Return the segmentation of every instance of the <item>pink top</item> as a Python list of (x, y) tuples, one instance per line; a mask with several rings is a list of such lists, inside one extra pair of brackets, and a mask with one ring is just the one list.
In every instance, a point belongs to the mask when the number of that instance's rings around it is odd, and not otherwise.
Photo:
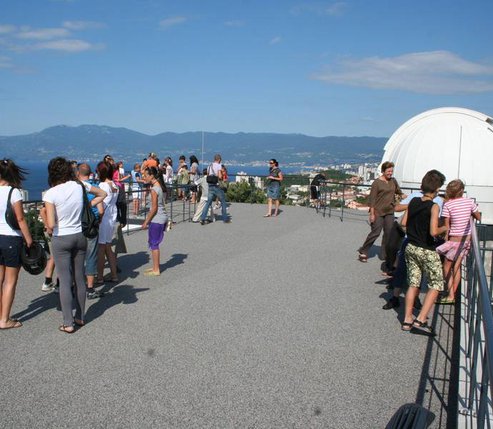
[(450, 218), (449, 236), (464, 236), (470, 234), (470, 216), (479, 209), (477, 205), (471, 198), (460, 197), (460, 198), (451, 199), (445, 203), (443, 207), (442, 216), (446, 218)]
[(116, 185), (120, 188), (124, 187), (123, 186), (123, 185), (120, 181), (120, 176), (119, 171), (120, 170), (116, 169), (115, 170), (113, 173), (112, 181), (113, 181), (115, 185)]

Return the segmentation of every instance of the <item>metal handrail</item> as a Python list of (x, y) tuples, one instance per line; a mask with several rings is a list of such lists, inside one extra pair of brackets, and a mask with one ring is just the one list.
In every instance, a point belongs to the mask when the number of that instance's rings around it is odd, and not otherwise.
[(466, 383), (468, 387), (465, 408), (459, 412), (464, 416), (471, 419), (471, 424), (480, 429), (491, 426), (491, 420), (490, 409), (493, 397), (493, 312), (490, 292), (484, 266), (484, 260), (481, 256), (476, 226), (471, 218), (471, 244), (472, 250), (465, 265), (466, 273), (464, 277), (464, 285), (466, 289), (464, 318), (467, 325), (467, 344), (459, 344), (464, 349), (466, 362), (466, 369), (464, 373)]

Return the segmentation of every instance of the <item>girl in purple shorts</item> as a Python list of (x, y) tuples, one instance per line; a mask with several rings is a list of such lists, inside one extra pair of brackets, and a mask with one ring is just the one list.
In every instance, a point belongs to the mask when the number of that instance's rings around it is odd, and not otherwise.
[(142, 226), (142, 229), (148, 229), (148, 242), (152, 257), (152, 268), (146, 269), (143, 275), (150, 276), (160, 276), (160, 251), (159, 246), (163, 239), (168, 219), (165, 209), (166, 189), (162, 174), (156, 167), (149, 167), (144, 170), (142, 177), (146, 183), (150, 185), (151, 204), (151, 208)]

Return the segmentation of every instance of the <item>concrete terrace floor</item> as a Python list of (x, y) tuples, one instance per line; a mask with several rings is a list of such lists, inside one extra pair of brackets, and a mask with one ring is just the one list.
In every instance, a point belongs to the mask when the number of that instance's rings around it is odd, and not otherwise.
[(386, 290), (376, 256), (365, 265), (356, 261), (356, 250), (370, 229), (364, 220), (325, 218), (311, 209), (285, 206), (278, 218), (263, 218), (265, 206), (234, 203), (230, 208), (233, 222), (228, 225), (218, 222), (205, 226), (186, 222), (178, 224), (166, 236), (162, 248), (162, 276), (156, 279), (142, 276), (149, 263), (145, 232), (136, 231), (125, 237), (129, 253), (119, 256), (122, 280), (116, 285), (106, 284), (106, 297), (87, 302), (87, 325), (71, 336), (58, 331), (62, 315), (57, 309), (57, 294), (40, 292), (43, 276), (32, 277), (22, 271), (12, 314), (23, 321), (24, 327), (0, 332), (1, 428), (239, 428), (383, 428), (401, 405), (418, 400), (438, 415), (431, 427), (444, 427), (447, 376), (428, 375), (428, 366), (433, 366), (434, 375), (446, 371), (447, 361), (435, 360), (430, 344), (434, 342), (442, 349), (447, 346), (421, 336), (400, 331), (399, 312), (381, 310)]

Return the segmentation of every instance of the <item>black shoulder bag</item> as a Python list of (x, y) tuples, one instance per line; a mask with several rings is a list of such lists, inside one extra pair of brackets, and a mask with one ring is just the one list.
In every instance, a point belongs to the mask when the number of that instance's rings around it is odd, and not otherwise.
[(214, 172), (211, 164), (208, 168), (208, 174), (206, 178), (207, 183), (210, 185), (218, 185), (219, 180), (218, 176), (214, 175)]
[(87, 195), (85, 187), (82, 183), (81, 185), (83, 190), (83, 207), (81, 215), (81, 220), (82, 232), (86, 238), (92, 239), (98, 236), (99, 228), (99, 221), (96, 217), (90, 205)]
[(9, 192), (7, 200), (7, 204), (5, 214), (5, 220), (8, 225), (14, 230), (20, 230), (16, 216), (12, 207), (11, 200), (12, 193), (14, 189), (12, 186)]

